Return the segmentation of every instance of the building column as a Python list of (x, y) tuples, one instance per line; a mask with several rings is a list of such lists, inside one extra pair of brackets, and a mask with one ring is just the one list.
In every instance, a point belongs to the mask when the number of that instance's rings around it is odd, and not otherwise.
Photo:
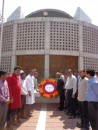
[(50, 40), (49, 42), (50, 35), (49, 37), (50, 32), (49, 27), (50, 29), (50, 22), (49, 21), (45, 21), (45, 63), (44, 72), (44, 76), (45, 78), (49, 78), (49, 61), (50, 47)]
[(16, 65), (16, 53), (15, 55), (16, 49), (16, 44), (17, 38), (16, 40), (17, 36), (16, 37), (17, 33), (17, 24), (15, 22), (14, 24), (13, 27), (14, 25), (13, 30), (13, 41), (12, 54), (11, 66), (11, 70), (13, 73), (14, 68)]
[(12, 55), (11, 66), (11, 72), (13, 72), (14, 68), (16, 65), (16, 56), (14, 55)]
[(78, 63), (78, 67), (79, 71), (81, 69), (83, 69), (83, 27), (82, 22), (79, 22), (79, 52)]
[(45, 65), (44, 74), (45, 78), (49, 78), (49, 55), (45, 55)]
[(79, 56), (78, 59), (78, 70), (85, 68), (83, 66), (83, 56)]

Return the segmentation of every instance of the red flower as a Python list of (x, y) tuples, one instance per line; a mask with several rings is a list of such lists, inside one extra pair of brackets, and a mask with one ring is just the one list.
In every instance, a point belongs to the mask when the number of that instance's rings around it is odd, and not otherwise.
[(39, 89), (40, 94), (45, 97), (48, 98), (53, 98), (58, 96), (58, 91), (56, 90), (57, 82), (53, 79), (45, 79), (47, 80), (43, 80), (40, 84)]

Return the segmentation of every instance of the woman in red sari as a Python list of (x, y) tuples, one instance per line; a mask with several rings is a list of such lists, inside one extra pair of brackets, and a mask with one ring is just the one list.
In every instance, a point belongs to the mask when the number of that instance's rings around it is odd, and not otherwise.
[(17, 121), (16, 119), (17, 122), (15, 122), (15, 115), (17, 115), (18, 115), (19, 110), (20, 112), (21, 104), (21, 90), (20, 79), (19, 75), (20, 73), (21, 67), (18, 66), (14, 68), (14, 70), (13, 74), (9, 75), (7, 79), (9, 89), (10, 97), (12, 100), (13, 98), (13, 103), (9, 105), (9, 109), (7, 118), (8, 122), (8, 129), (9, 129), (13, 121), (14, 126), (15, 124), (16, 126), (19, 120), (18, 119), (18, 116), (17, 117)]

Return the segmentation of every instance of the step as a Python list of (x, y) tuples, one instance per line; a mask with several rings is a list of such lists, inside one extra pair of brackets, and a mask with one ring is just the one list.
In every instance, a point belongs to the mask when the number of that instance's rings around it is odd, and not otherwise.
[(51, 99), (43, 97), (39, 92), (34, 91), (35, 97), (35, 102), (38, 103), (59, 103), (59, 97), (53, 98)]

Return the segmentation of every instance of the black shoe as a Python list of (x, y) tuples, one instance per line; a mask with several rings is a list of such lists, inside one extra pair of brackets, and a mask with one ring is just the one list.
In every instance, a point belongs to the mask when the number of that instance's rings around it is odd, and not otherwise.
[(64, 110), (64, 108), (60, 108), (57, 110), (62, 111)]
[(72, 115), (67, 118), (69, 119), (73, 119), (77, 117)]

